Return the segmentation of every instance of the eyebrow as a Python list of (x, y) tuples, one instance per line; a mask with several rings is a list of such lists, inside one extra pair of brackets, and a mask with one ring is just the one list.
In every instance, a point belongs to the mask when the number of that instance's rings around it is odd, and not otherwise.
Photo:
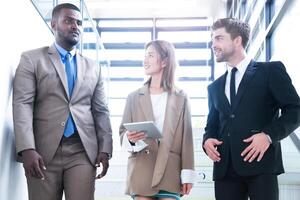
[(82, 22), (82, 19), (77, 19), (73, 17), (68, 16), (64, 16), (64, 18), (68, 18), (69, 19), (78, 21)]

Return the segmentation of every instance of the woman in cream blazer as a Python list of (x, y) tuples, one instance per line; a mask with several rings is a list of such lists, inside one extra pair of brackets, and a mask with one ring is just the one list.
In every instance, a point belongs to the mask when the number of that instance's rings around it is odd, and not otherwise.
[[(128, 150), (131, 154), (128, 159), (127, 174), (127, 185), (126, 194), (131, 195), (135, 200), (170, 199), (178, 199), (182, 195), (188, 194), (192, 187), (194, 180), (194, 164), (193, 141), (190, 110), (187, 95), (181, 90), (174, 86), (174, 73), (176, 64), (173, 45), (168, 42), (160, 40), (150, 41), (146, 46), (144, 64), (145, 74), (151, 76), (144, 86), (129, 94), (123, 116), (122, 122), (120, 128), (121, 143), (124, 148)], [(131, 132), (125, 129), (123, 123), (138, 122), (143, 121), (154, 121), (156, 125), (161, 132), (163, 137), (160, 139), (155, 139), (147, 138), (145, 133), (141, 132)]]

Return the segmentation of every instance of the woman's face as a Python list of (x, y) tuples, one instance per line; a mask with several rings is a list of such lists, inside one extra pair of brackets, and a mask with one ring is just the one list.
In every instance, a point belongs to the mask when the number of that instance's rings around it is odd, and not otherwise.
[(158, 52), (156, 50), (151, 44), (146, 50), (143, 64), (144, 64), (145, 74), (148, 75), (152, 76), (155, 75), (162, 74), (163, 70), (163, 62), (162, 62)]

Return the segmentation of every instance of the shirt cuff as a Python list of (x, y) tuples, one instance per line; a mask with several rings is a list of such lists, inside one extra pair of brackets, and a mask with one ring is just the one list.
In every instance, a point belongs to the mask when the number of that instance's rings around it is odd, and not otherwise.
[(126, 135), (123, 136), (122, 144), (122, 148), (127, 151), (130, 152), (138, 152), (142, 150), (146, 147), (148, 146), (144, 141), (140, 140), (135, 143), (135, 145), (131, 145)]
[(270, 143), (271, 144), (272, 144), (272, 140), (270, 136), (267, 134), (266, 135)]
[(190, 183), (194, 184), (196, 179), (196, 175), (197, 175), (195, 171), (190, 169), (182, 169), (181, 172), (181, 182), (182, 184), (186, 183)]

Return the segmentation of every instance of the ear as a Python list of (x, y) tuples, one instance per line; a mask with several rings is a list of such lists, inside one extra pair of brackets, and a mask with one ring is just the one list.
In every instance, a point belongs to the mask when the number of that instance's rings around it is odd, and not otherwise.
[(161, 61), (162, 68), (165, 68), (167, 65), (166, 59), (165, 59)]
[(56, 22), (55, 20), (51, 20), (51, 29), (54, 30), (55, 30)]
[(238, 46), (242, 46), (242, 37), (241, 36), (237, 36), (234, 40), (234, 43)]

